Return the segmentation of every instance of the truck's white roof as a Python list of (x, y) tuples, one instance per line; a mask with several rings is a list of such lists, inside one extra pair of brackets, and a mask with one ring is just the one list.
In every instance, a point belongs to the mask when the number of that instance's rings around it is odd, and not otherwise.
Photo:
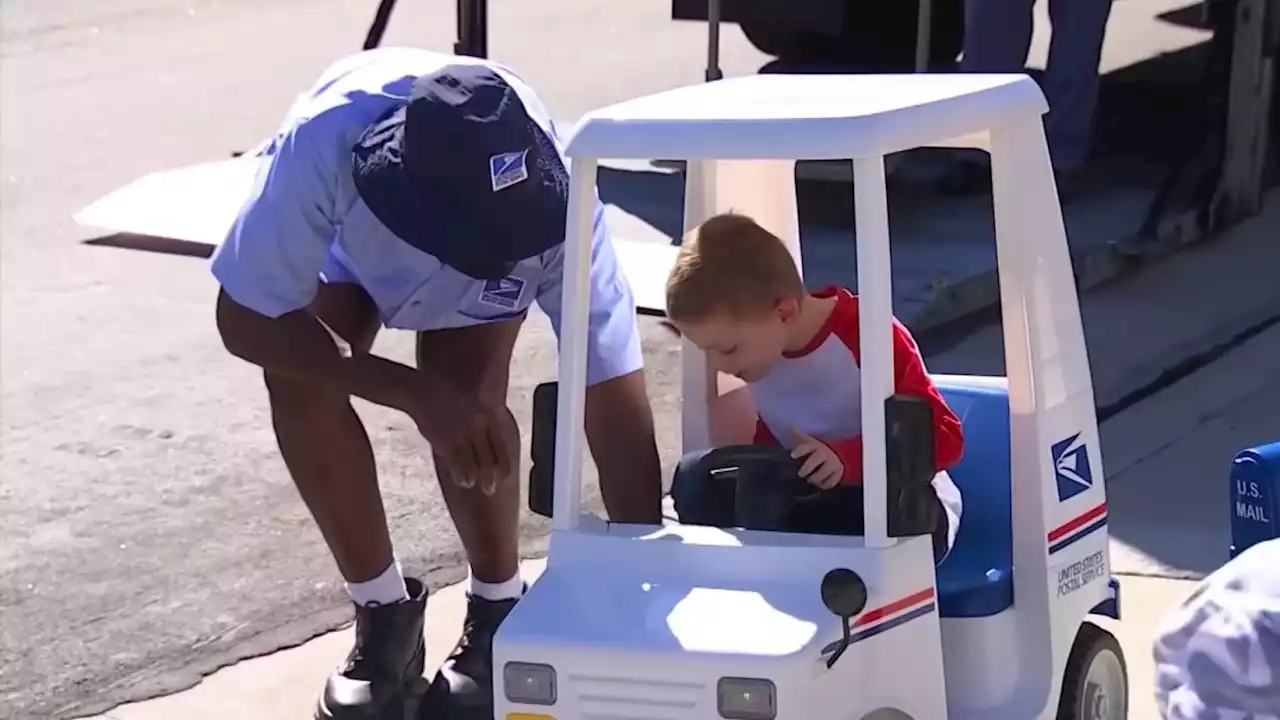
[(936, 143), (1008, 123), (1012, 117), (1043, 114), (1048, 107), (1036, 83), (1025, 75), (939, 74), (891, 75), (756, 75), (693, 85), (630, 100), (593, 111), (579, 121), (566, 147), (570, 157), (665, 159), (836, 159), (873, 156)]

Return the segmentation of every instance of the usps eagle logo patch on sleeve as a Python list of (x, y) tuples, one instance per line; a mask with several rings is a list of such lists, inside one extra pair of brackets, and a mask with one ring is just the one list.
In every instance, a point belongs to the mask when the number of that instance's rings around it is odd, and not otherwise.
[(517, 310), (526, 285), (525, 279), (513, 276), (509, 276), (498, 280), (489, 280), (484, 283), (480, 296), (480, 302), (489, 305), (509, 310)]
[(524, 181), (529, 178), (526, 162), (529, 148), (521, 151), (497, 154), (490, 157), (489, 161), (492, 191), (495, 193)]

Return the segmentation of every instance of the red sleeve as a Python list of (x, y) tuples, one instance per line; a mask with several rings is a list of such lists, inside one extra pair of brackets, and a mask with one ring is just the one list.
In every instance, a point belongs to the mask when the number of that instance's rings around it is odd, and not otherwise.
[(920, 397), (928, 401), (933, 410), (934, 432), (935, 469), (941, 471), (954, 466), (962, 458), (964, 442), (961, 421), (948, 405), (928, 374), (918, 347), (907, 328), (895, 318), (894, 325), (895, 391), (900, 394)]
[[(960, 419), (949, 407), (928, 374), (916, 342), (906, 327), (894, 317), (893, 326), (895, 393), (920, 397), (928, 401), (933, 409), (935, 464), (938, 471), (949, 468), (959, 461), (963, 452), (963, 438)], [(845, 469), (841, 482), (845, 484), (861, 484), (863, 471), (862, 436), (842, 439), (830, 439), (825, 441), (839, 456)], [(860, 364), (859, 335), (855, 304), (852, 310), (835, 329), (841, 339), (851, 350), (856, 361)]]
[(863, 473), (863, 443), (862, 436), (856, 436), (851, 438), (836, 440), (823, 439), (824, 443), (835, 452), (840, 459), (844, 470), (841, 480), (841, 484), (854, 485), (861, 485)]
[(781, 444), (771, 431), (763, 419), (757, 416), (755, 430), (752, 444), (757, 445), (779, 445)]

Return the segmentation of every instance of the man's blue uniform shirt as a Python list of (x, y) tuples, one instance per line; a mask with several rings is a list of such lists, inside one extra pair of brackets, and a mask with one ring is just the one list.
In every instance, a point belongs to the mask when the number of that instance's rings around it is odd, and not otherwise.
[[(212, 262), (212, 272), (234, 301), (273, 318), (309, 306), (320, 282), (357, 282), (372, 296), (385, 327), (421, 331), (466, 326), (518, 316), (536, 300), (559, 336), (564, 251), (562, 245), (520, 263), (505, 280), (485, 282), (467, 277), (392, 235), (358, 197), (352, 177), (351, 149), (367, 127), (395, 105), (406, 101), (413, 79), (453, 63), (484, 63), (500, 73), (518, 93), (531, 117), (561, 147), (544, 104), (511, 70), (492, 62), (408, 48), (382, 48), (343, 58), (325, 71), (317, 83), (298, 98), (263, 154), (252, 193)], [(622, 272), (598, 204), (592, 243), (588, 382), (594, 384), (643, 367), (632, 293)]]
[(1156, 698), (1161, 716), (1167, 720), (1280, 720), (1280, 539), (1274, 539), (1252, 546), (1206, 577), (1184, 602), (1164, 619), (1153, 642), (1153, 658), (1156, 669)]

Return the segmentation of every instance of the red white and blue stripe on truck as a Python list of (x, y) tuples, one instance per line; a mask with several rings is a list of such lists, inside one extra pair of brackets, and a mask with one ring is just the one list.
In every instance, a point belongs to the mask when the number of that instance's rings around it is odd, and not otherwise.
[[(936, 608), (936, 599), (934, 587), (929, 587), (879, 606), (865, 611), (850, 621), (849, 628), (851, 633), (850, 644), (855, 644), (884, 633), (935, 612)], [(820, 653), (824, 656), (828, 655), (840, 645), (839, 640), (826, 645)]]
[(1047, 535), (1048, 551), (1050, 556), (1099, 531), (1106, 527), (1108, 518), (1106, 502), (1101, 502), (1049, 531)]

